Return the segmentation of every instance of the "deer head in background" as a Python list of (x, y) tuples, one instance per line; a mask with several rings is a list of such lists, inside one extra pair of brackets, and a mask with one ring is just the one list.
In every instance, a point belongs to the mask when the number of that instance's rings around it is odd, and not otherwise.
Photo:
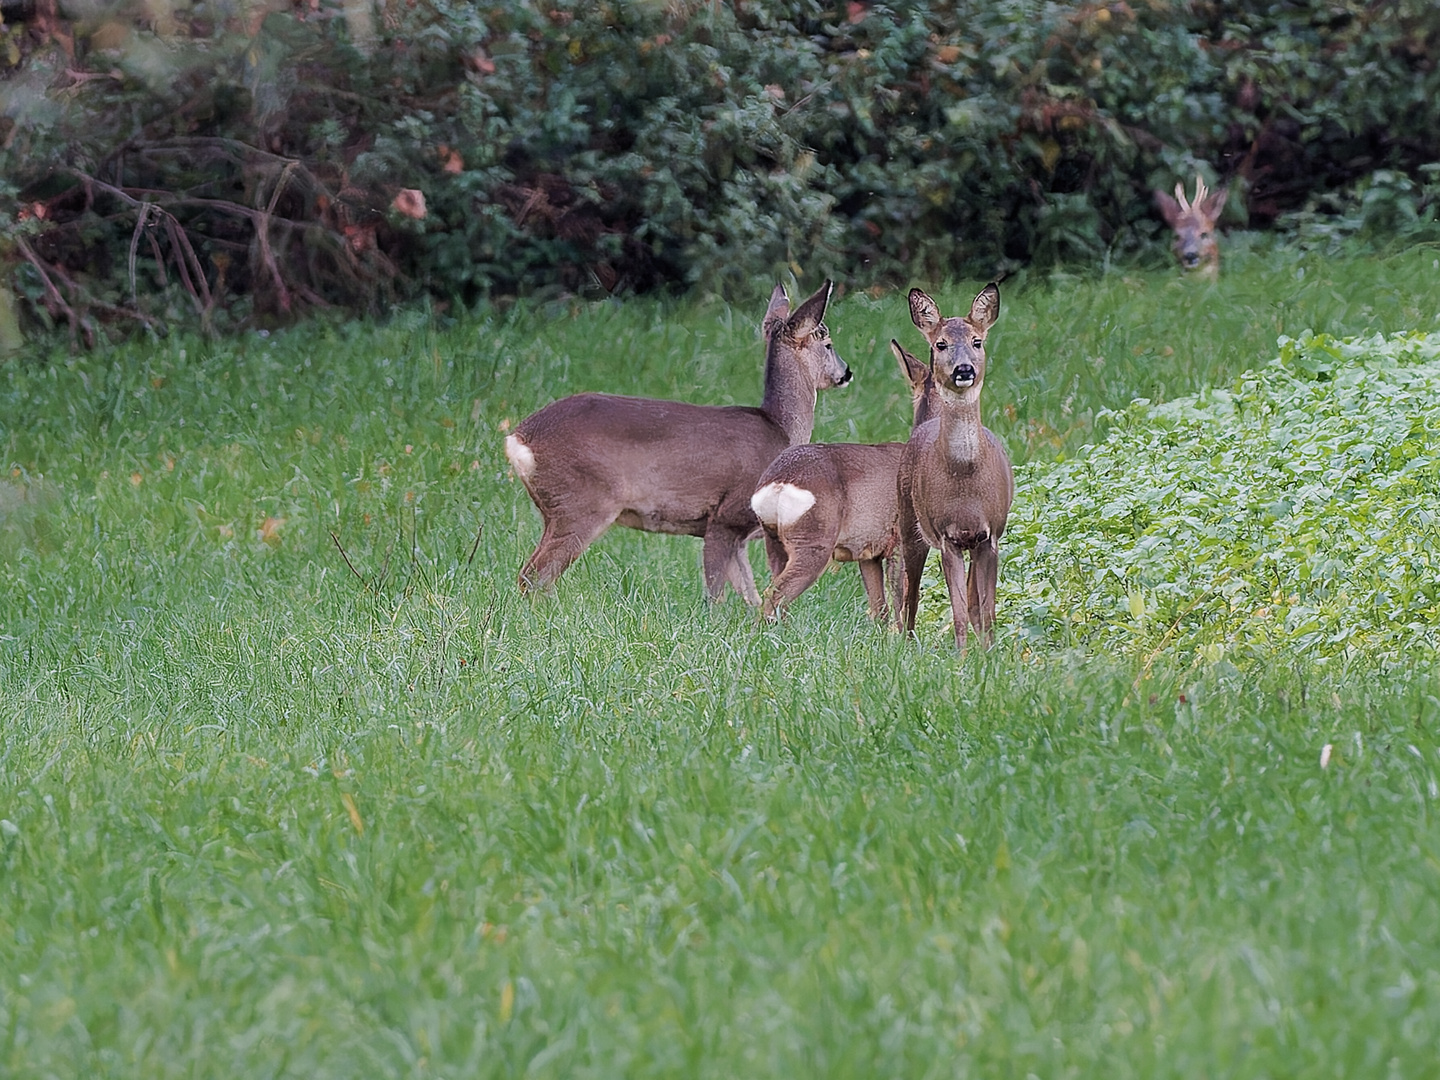
[(1210, 193), (1202, 178), (1197, 174), (1194, 200), (1187, 200), (1182, 184), (1176, 184), (1174, 197), (1156, 189), (1154, 199), (1167, 223), (1175, 233), (1174, 250), (1185, 271), (1195, 270), (1210, 278), (1218, 277), (1219, 259), (1216, 224), (1228, 198), (1228, 186)]

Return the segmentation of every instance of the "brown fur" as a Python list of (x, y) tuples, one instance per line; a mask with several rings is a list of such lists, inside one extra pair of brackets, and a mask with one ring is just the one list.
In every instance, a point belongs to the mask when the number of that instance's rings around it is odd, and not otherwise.
[[(929, 341), (931, 373), (935, 385), (932, 418), (915, 428), (903, 452), (896, 480), (900, 507), (901, 597), (897, 614), (902, 630), (913, 633), (918, 607), (921, 575), (930, 548), (939, 548), (950, 599), (956, 644), (963, 652), (970, 624), (989, 642), (992, 636), (998, 568), (998, 547), (1014, 496), (1013, 470), (1002, 444), (981, 422), (980, 395), (986, 370), (985, 337), (999, 314), (999, 289), (992, 283), (978, 294), (967, 317), (943, 319), (935, 302), (918, 288), (910, 291), (911, 318)], [(965, 556), (970, 564), (967, 578)]]
[[(792, 447), (780, 454), (759, 479), (752, 504), (761, 518), (773, 582), (764, 599), (764, 616), (770, 619), (813, 584), (831, 561), (858, 563), (871, 615), (882, 622), (888, 620), (885, 581), (888, 576), (894, 583), (899, 514), (895, 480), (904, 443), (892, 442), (875, 445), (855, 444), (810, 444)], [(911, 388), (913, 422), (920, 423), (928, 416), (927, 391), (931, 384), (929, 367), (892, 341), (891, 348)], [(787, 485), (811, 494), (815, 500), (810, 509), (793, 520), (766, 519), (764, 494), (771, 484)]]
[(763, 325), (767, 341), (764, 401), (758, 408), (711, 406), (592, 393), (579, 394), (553, 402), (521, 422), (506, 442), (506, 452), (543, 519), (542, 537), (519, 574), (521, 590), (548, 588), (581, 553), (612, 524), (649, 531), (704, 537), (703, 564), (707, 595), (718, 600), (727, 582), (751, 604), (760, 603), (744, 546), (760, 527), (748, 501), (761, 472), (785, 447), (810, 440), (817, 389), (848, 383), (850, 370), (835, 352), (822, 319), (833, 287), (829, 282), (791, 313), (783, 287), (775, 288)]
[(1177, 183), (1173, 197), (1159, 190), (1153, 191), (1154, 199), (1166, 222), (1175, 233), (1174, 250), (1183, 268), (1213, 278), (1219, 275), (1219, 251), (1216, 225), (1228, 197), (1228, 186), (1209, 193), (1203, 180), (1197, 173), (1195, 198), (1187, 200), (1182, 185)]

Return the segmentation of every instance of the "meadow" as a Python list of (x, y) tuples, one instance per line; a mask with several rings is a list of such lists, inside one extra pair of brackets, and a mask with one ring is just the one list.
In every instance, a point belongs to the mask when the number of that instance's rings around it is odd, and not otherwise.
[[(1168, 267), (1011, 279), (989, 345), (986, 416), (1020, 466), (1016, 514), (1002, 557), (997, 645), (957, 658), (933, 581), (913, 642), (869, 623), (855, 569), (830, 571), (773, 626), (736, 601), (703, 602), (697, 541), (612, 530), (544, 598), (520, 598), (514, 576), (539, 534), (538, 515), (505, 466), (501, 433), (548, 400), (588, 388), (726, 404), (759, 401), (763, 302), (557, 302), (449, 318), (413, 311), (381, 325), (325, 324), (220, 342), (178, 338), (0, 367), (0, 1074), (17, 1077), (1225, 1077), (1431, 1075), (1440, 1020), (1440, 681), (1434, 669), (1433, 454), (1440, 431), (1435, 350), (1411, 332), (1440, 336), (1437, 251), (1337, 258), (1238, 239), (1217, 284), (1182, 280)], [(816, 440), (903, 439), (910, 402), (886, 343), (920, 346), (900, 293), (838, 295), (826, 320), (857, 379), (820, 397)], [(950, 313), (984, 283), (923, 283)]]

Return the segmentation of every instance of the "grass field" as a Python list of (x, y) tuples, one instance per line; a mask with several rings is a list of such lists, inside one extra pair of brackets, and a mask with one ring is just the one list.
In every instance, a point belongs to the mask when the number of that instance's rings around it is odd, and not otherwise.
[[(220, 344), (178, 340), (0, 368), (0, 1075), (19, 1077), (1140, 1077), (1433, 1076), (1440, 1019), (1440, 684), (1430, 652), (1215, 656), (1160, 635), (1134, 649), (1018, 635), (1002, 599), (1000, 644), (959, 661), (937, 616), (910, 643), (868, 623), (856, 572), (830, 572), (774, 627), (736, 603), (703, 603), (697, 541), (612, 530), (543, 599), (520, 599), (513, 577), (540, 530), (533, 506), (505, 471), (500, 431), (550, 399), (591, 388), (722, 403), (759, 400), (761, 305), (628, 303), (517, 310), (445, 324), (415, 313), (382, 327), (322, 326)], [(1438, 331), (1436, 251), (1343, 261), (1237, 245), (1214, 287), (1151, 271), (1007, 282), (990, 344), (987, 418), (1024, 466), (1018, 513), (1137, 396), (1167, 402), (1264, 366), (1282, 335)], [(817, 440), (903, 438), (909, 402), (886, 341), (920, 344), (899, 294), (841, 296), (826, 319), (857, 381), (820, 399)], [(974, 282), (931, 290), (951, 312), (969, 304)]]

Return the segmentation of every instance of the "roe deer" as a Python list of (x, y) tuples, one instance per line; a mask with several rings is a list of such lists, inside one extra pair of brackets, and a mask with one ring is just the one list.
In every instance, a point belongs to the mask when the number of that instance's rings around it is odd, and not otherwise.
[[(1001, 442), (981, 424), (980, 397), (986, 370), (985, 337), (999, 314), (999, 291), (993, 282), (976, 295), (968, 316), (943, 318), (934, 300), (917, 288), (908, 294), (912, 320), (928, 340), (933, 389), (930, 419), (915, 428), (903, 451), (896, 479), (900, 510), (901, 596), (897, 615), (902, 631), (913, 632), (918, 608), (921, 576), (929, 549), (938, 547), (951, 604), (956, 645), (963, 653), (967, 642), (967, 619), (989, 644), (994, 619), (999, 540), (1003, 534), (1014, 494), (1013, 469)], [(967, 552), (970, 560), (968, 582), (964, 561)]]
[[(884, 622), (888, 617), (884, 580), (894, 577), (894, 559), (899, 539), (896, 476), (904, 443), (892, 442), (880, 444), (804, 444), (785, 449), (761, 476), (750, 502), (763, 528), (773, 583), (764, 598), (763, 617), (771, 618), (816, 582), (831, 560), (858, 562), (872, 617)], [(914, 424), (922, 423), (929, 415), (927, 395), (931, 385), (930, 369), (892, 340), (891, 348), (911, 388)]]
[(1225, 206), (1228, 195), (1228, 186), (1209, 193), (1202, 178), (1197, 173), (1195, 198), (1187, 201), (1182, 184), (1176, 183), (1174, 198), (1157, 189), (1153, 192), (1154, 198), (1166, 222), (1175, 233), (1174, 250), (1185, 270), (1197, 270), (1206, 277), (1217, 278), (1219, 267), (1219, 251), (1216, 235), (1216, 223)]
[(852, 373), (834, 349), (823, 318), (833, 285), (828, 281), (792, 313), (782, 285), (775, 288), (762, 327), (767, 344), (763, 401), (759, 407), (702, 405), (583, 392), (551, 403), (521, 422), (505, 441), (505, 453), (543, 518), (542, 536), (519, 576), (521, 590), (548, 588), (581, 553), (613, 523), (649, 532), (703, 536), (703, 571), (708, 597), (718, 601), (727, 581), (750, 605), (761, 602), (745, 552), (746, 541), (760, 529), (749, 500), (761, 472), (785, 447), (810, 440), (818, 389), (847, 384)]

